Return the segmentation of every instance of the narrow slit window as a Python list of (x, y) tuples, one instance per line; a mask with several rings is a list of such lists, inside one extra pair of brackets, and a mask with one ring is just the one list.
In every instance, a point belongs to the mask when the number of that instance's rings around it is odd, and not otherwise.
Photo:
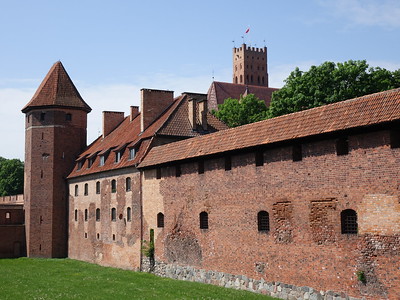
[(75, 209), (74, 214), (74, 220), (77, 221), (78, 219), (78, 211), (79, 210)]
[(116, 208), (112, 208), (111, 211), (111, 221), (115, 222), (116, 220)]
[(132, 211), (130, 207), (127, 207), (127, 221), (130, 222), (132, 218)]
[(160, 212), (157, 215), (157, 227), (159, 228), (163, 228), (164, 226), (164, 214)]
[(84, 186), (84, 195), (87, 196), (88, 194), (88, 184), (87, 182)]
[(111, 182), (111, 191), (112, 193), (116, 193), (116, 181), (114, 178)]
[(200, 229), (208, 229), (208, 213), (203, 211), (204, 212), (201, 212), (199, 216), (200, 222)]
[(96, 194), (100, 194), (100, 183), (98, 180), (96, 183)]
[(96, 220), (97, 222), (100, 221), (101, 217), (101, 213), (100, 208), (97, 208), (96, 211)]
[(79, 193), (78, 186), (79, 185), (75, 185), (75, 190), (74, 195), (77, 196), (78, 196), (78, 191)]
[(85, 221), (88, 221), (88, 209), (85, 209), (84, 213), (84, 217)]

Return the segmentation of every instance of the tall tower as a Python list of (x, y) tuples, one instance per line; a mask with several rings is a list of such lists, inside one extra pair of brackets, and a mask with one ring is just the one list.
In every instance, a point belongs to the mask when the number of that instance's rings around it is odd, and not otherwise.
[(239, 48), (233, 48), (233, 83), (268, 87), (267, 55), (267, 47), (259, 48), (251, 47), (247, 47), (245, 43)]
[(87, 113), (91, 111), (90, 107), (85, 103), (68, 75), (61, 62), (56, 62), (51, 68), (31, 100), (22, 110), (25, 115), (25, 183), (24, 194), (26, 218), (27, 253), (29, 257), (67, 257), (68, 211), (68, 190), (65, 178), (73, 168), (76, 157), (86, 146)]

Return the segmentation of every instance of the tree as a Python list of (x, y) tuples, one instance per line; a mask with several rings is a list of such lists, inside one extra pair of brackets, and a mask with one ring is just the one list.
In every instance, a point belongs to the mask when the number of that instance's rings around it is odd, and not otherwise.
[(18, 159), (6, 159), (0, 156), (0, 196), (15, 195), (23, 193), (24, 179), (24, 164)]
[(240, 100), (231, 98), (225, 99), (224, 103), (218, 105), (218, 111), (213, 111), (214, 115), (230, 127), (234, 127), (263, 120), (266, 116), (267, 108), (264, 101), (260, 100), (253, 94), (250, 94), (240, 98)]
[(285, 81), (284, 87), (273, 93), (271, 103), (267, 114), (269, 118), (285, 114), (303, 110), (323, 105), (341, 101), (365, 95), (400, 87), (400, 69), (393, 72), (379, 67), (370, 67), (365, 60), (356, 61), (350, 60), (343, 63), (326, 62), (318, 66), (312, 66), (309, 71), (305, 72), (301, 71), (297, 68), (293, 71)]

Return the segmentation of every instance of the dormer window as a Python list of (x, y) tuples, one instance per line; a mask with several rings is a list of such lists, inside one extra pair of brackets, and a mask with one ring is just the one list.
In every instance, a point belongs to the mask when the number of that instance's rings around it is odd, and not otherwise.
[(105, 157), (103, 154), (101, 157), (100, 155), (99, 166), (104, 166), (105, 162)]
[(83, 167), (84, 161), (85, 160), (82, 160), (78, 161), (77, 171), (78, 170), (79, 170)]
[(88, 159), (88, 168), (89, 168), (93, 165), (95, 158), (96, 157), (91, 157), (93, 158)]
[(135, 158), (136, 153), (135, 148), (129, 148), (129, 160), (131, 160)]
[(118, 151), (116, 152), (115, 153), (115, 163), (118, 163), (121, 159), (122, 155), (122, 151)]

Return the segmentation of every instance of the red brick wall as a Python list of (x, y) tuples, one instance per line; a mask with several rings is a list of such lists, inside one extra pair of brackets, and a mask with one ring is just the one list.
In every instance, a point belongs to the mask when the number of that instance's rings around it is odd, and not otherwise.
[[(232, 170), (225, 171), (223, 158), (205, 160), (205, 174), (197, 174), (197, 162), (181, 165), (182, 175), (175, 178), (175, 166), (162, 168), (162, 179), (156, 179), (156, 170), (144, 171), (143, 193), (144, 231), (147, 240), (149, 228), (155, 228), (156, 246), (156, 260), (222, 272), (245, 275), (251, 278), (282, 282), (299, 286), (310, 286), (318, 290), (328, 290), (343, 291), (352, 296), (366, 295), (370, 299), (385, 298), (396, 299), (400, 293), (399, 259), (400, 235), (400, 208), (398, 188), (400, 149), (390, 149), (388, 130), (349, 136), (349, 155), (336, 156), (334, 139), (303, 143), (303, 160), (292, 162), (291, 146), (268, 149), (264, 152), (264, 166), (255, 167), (254, 153), (232, 155)], [(340, 212), (345, 209), (354, 209), (358, 215), (359, 234), (351, 235), (341, 233)], [(270, 220), (270, 231), (266, 233), (257, 232), (257, 213), (262, 210), (268, 211)], [(199, 229), (199, 213), (206, 211), (209, 217), (209, 230)], [(165, 228), (156, 228), (156, 215), (160, 210), (165, 216)], [(365, 285), (357, 280), (356, 271), (363, 271), (368, 279)], [(379, 223), (371, 221), (375, 216), (381, 216)]]
[[(48, 109), (44, 110), (34, 110), (28, 113), (26, 118), (25, 181), (24, 195), (26, 212), (27, 254), (32, 257), (65, 257), (67, 253), (67, 187), (65, 179), (70, 172), (78, 155), (86, 145), (86, 133), (87, 113), (81, 110), (63, 109)], [(66, 121), (66, 112), (73, 116), (71, 121)], [(45, 113), (45, 120), (40, 120), (41, 113)]]
[(143, 131), (165, 111), (173, 102), (173, 91), (157, 90), (145, 89), (141, 89), (141, 106), (142, 110), (141, 115), (141, 131)]
[[(93, 175), (69, 180), (70, 191), (69, 220), (69, 250), (68, 257), (103, 265), (137, 270), (140, 268), (141, 226), (140, 181), (140, 173), (134, 169), (124, 169), (117, 171), (111, 171), (101, 175)], [(131, 191), (126, 191), (126, 177), (131, 177)], [(116, 180), (116, 193), (111, 192), (111, 180)], [(111, 208), (116, 208), (116, 221), (111, 220)], [(100, 181), (101, 193), (96, 195), (96, 181)], [(100, 208), (100, 221), (96, 221), (96, 208)], [(87, 182), (89, 189), (88, 195), (84, 196), (84, 186)], [(127, 211), (128, 206), (131, 210), (131, 221), (128, 220)], [(74, 196), (75, 185), (78, 185), (79, 195)], [(88, 212), (88, 220), (84, 220), (86, 208)], [(75, 210), (77, 210), (77, 221), (75, 221)]]

